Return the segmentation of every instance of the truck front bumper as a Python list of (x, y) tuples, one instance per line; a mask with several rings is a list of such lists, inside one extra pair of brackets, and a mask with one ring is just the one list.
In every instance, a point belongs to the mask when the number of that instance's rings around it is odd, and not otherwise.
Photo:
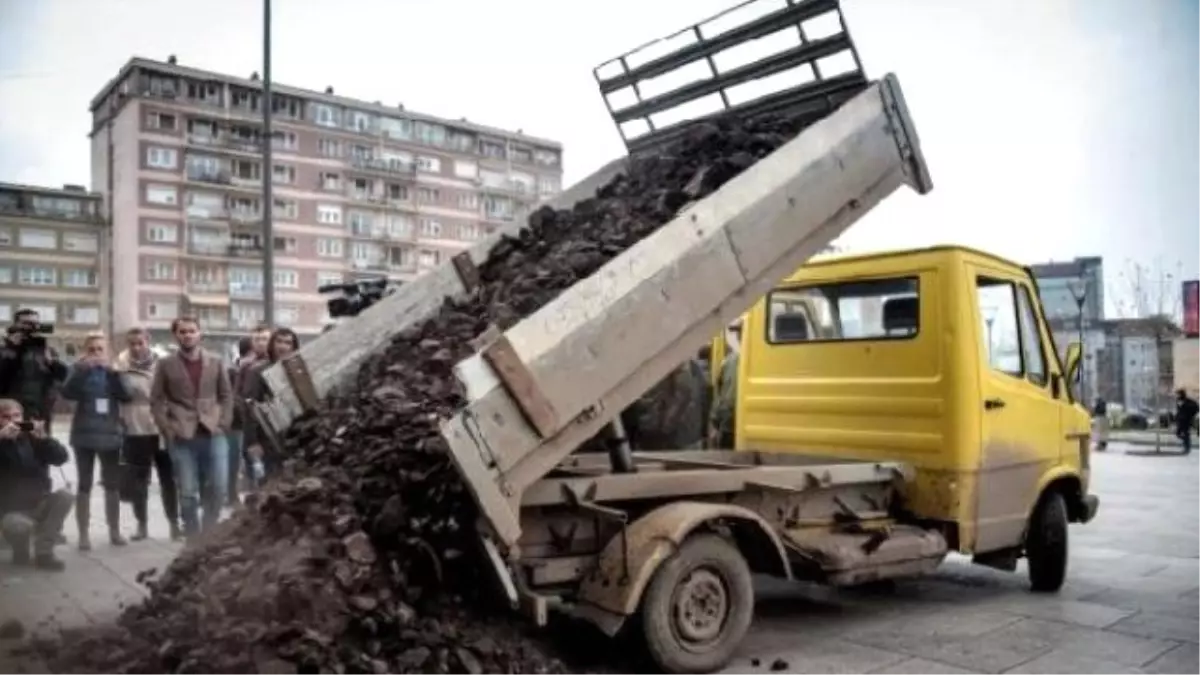
[(1099, 497), (1089, 494), (1083, 496), (1080, 501), (1079, 516), (1077, 522), (1082, 523), (1088, 523), (1094, 518), (1099, 508)]

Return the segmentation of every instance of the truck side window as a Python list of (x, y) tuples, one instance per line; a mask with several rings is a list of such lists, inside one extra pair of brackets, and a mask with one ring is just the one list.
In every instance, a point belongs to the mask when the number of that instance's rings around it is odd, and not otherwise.
[(1015, 285), (1011, 282), (982, 276), (977, 278), (977, 299), (983, 327), (982, 334), (987, 351), (989, 367), (1000, 372), (1019, 378), (1024, 375), (1024, 360), (1022, 355)]
[(768, 295), (767, 312), (767, 342), (774, 345), (817, 341), (826, 342), (865, 340), (904, 340), (914, 338), (920, 330), (920, 310), (919, 281), (916, 277), (895, 278), (840, 282), (775, 290)]
[(1026, 367), (1026, 375), (1029, 381), (1039, 386), (1045, 386), (1048, 380), (1045, 355), (1040, 337), (1039, 325), (1035, 314), (1029, 289), (1022, 285), (1018, 296), (1019, 300), (1021, 341)]

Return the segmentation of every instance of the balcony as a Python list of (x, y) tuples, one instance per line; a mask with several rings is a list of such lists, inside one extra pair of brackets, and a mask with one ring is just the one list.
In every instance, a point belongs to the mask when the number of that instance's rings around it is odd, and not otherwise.
[(185, 174), (186, 181), (198, 182), (210, 184), (227, 185), (232, 184), (232, 178), (229, 172), (224, 170), (220, 170), (214, 171), (189, 168)]
[(381, 194), (359, 190), (351, 188), (346, 191), (347, 197), (352, 201), (360, 203), (381, 204), (386, 203), (386, 198)]
[(398, 177), (415, 177), (417, 169), (415, 163), (410, 162), (406, 163), (379, 158), (361, 157), (350, 157), (349, 164), (355, 171)]
[(186, 284), (186, 290), (189, 295), (218, 295), (223, 296), (227, 294), (229, 289), (229, 284), (225, 281), (209, 279), (201, 279), (197, 280), (188, 280)]
[(515, 215), (511, 212), (506, 212), (490, 210), (484, 210), (482, 213), (485, 220), (489, 222), (509, 223), (515, 221)]
[(232, 243), (227, 246), (228, 255), (232, 257), (248, 259), (261, 259), (264, 254), (264, 250), (262, 246), (255, 244), (246, 244)]
[(229, 220), (233, 223), (239, 225), (253, 225), (260, 224), (262, 219), (262, 211), (254, 210), (234, 209), (229, 212)]
[(83, 207), (76, 209), (61, 207), (38, 206), (28, 197), (19, 197), (14, 200), (0, 199), (0, 214), (12, 215), (60, 220), (69, 220), (87, 222), (99, 222), (103, 219), (94, 208)]
[(200, 256), (219, 257), (223, 258), (228, 256), (228, 252), (230, 245), (228, 240), (193, 240), (188, 242), (187, 250), (189, 254)]
[(261, 300), (263, 296), (263, 286), (259, 283), (237, 282), (230, 282), (228, 286), (228, 293), (230, 297), (242, 299), (246, 299)]

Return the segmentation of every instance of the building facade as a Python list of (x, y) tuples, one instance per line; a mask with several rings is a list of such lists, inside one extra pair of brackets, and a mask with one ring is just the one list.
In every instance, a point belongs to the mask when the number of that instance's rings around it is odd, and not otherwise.
[[(556, 142), (458, 120), (453, 121), (335, 95), (273, 84), (273, 166), (263, 167), (262, 88), (256, 74), (245, 79), (179, 66), (172, 57), (166, 63), (135, 58), (92, 100), (92, 184), (112, 211), (113, 321), (119, 326), (139, 324), (164, 332), (173, 317), (185, 313), (199, 317), (206, 333), (234, 338), (263, 319), (263, 256), (268, 247), (274, 252), (275, 323), (315, 335), (328, 320), (319, 285), (380, 276), (404, 280), (437, 265), (505, 223), (526, 216), (537, 202), (561, 190), (562, 148)], [(273, 181), (273, 241), (264, 241), (262, 191), (264, 177)]]
[(54, 323), (54, 332), (47, 342), (69, 358), (75, 355), (87, 334), (99, 330), (111, 331), (111, 306), (108, 279), (109, 226), (101, 216), (101, 197), (78, 186), (52, 188), (0, 183), (0, 324), (8, 326), (19, 309), (32, 309), (38, 312), (43, 323)]
[(1101, 323), (1104, 335), (1097, 356), (1097, 393), (1107, 401), (1120, 404), (1131, 410), (1159, 410), (1170, 407), (1176, 379), (1175, 341), (1180, 335), (1179, 328), (1167, 317), (1138, 318), (1107, 320)]
[(1101, 257), (1078, 257), (1071, 261), (1045, 263), (1032, 265), (1031, 269), (1038, 283), (1040, 298), (1048, 318), (1053, 320), (1078, 322), (1080, 312), (1075, 295), (1081, 292), (1085, 295), (1082, 316), (1085, 325), (1104, 319), (1104, 301), (1103, 261)]

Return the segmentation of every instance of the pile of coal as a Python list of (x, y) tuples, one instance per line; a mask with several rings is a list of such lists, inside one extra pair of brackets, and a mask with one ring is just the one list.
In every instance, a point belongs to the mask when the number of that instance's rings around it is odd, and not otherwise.
[(111, 625), (79, 631), (37, 646), (50, 667), (57, 672), (552, 672), (581, 667), (563, 658), (520, 617), (499, 607), (473, 532), (475, 505), (450, 462), (437, 425), (466, 404), (451, 368), (473, 352), (472, 341), (493, 323), (508, 328), (669, 221), (687, 203), (702, 198), (800, 131), (787, 120), (705, 124), (659, 155), (631, 161), (629, 170), (569, 210), (539, 209), (520, 235), (500, 241), (480, 269), (482, 285), (467, 299), (446, 299), (436, 315), (395, 337), (387, 348), (364, 365), (346, 394), (331, 396), (320, 413), (293, 423), (285, 443), (291, 455), (284, 475), (244, 509), (183, 552), (151, 587), (147, 600), (128, 609)]

